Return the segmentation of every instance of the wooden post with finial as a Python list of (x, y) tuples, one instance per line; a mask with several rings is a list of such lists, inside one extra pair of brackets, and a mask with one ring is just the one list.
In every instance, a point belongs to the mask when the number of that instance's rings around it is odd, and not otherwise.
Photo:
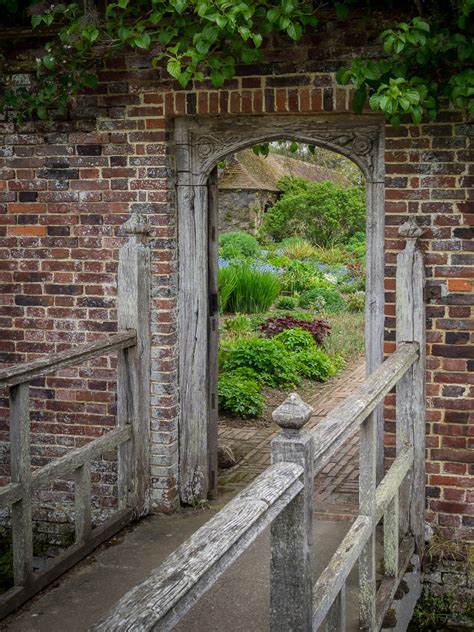
[(397, 385), (396, 390), (396, 443), (397, 455), (405, 446), (412, 446), (414, 450), (414, 459), (413, 470), (400, 490), (400, 526), (402, 534), (409, 530), (415, 538), (417, 552), (422, 556), (424, 545), (425, 477), (425, 313), (424, 297), (425, 277), (423, 253), (417, 248), (417, 241), (425, 231), (417, 223), (413, 216), (399, 227), (399, 235), (406, 240), (406, 248), (397, 256), (396, 295), (396, 343), (415, 342), (419, 344), (419, 358)]
[(121, 233), (128, 237), (127, 242), (121, 247), (119, 255), (117, 301), (118, 331), (133, 329), (137, 331), (137, 342), (135, 346), (118, 351), (117, 417), (119, 426), (129, 424), (133, 426), (132, 440), (119, 446), (119, 501), (122, 507), (131, 507), (136, 518), (145, 515), (149, 509), (148, 491), (150, 475), (149, 459), (150, 423), (150, 253), (148, 244), (149, 226), (146, 216), (133, 214), (121, 228)]
[(289, 462), (300, 464), (304, 469), (303, 477), (304, 488), (271, 524), (271, 632), (286, 632), (290, 630), (305, 632), (312, 630), (312, 537), (314, 476), (313, 472), (314, 454), (313, 438), (310, 434), (302, 430), (305, 423), (311, 418), (313, 411), (296, 393), (292, 393), (273, 413), (273, 420), (284, 430), (272, 442), (272, 463)]

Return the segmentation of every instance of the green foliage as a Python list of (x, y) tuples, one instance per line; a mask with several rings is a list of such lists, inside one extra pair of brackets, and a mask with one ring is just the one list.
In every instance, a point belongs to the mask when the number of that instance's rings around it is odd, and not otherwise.
[(223, 371), (230, 371), (243, 367), (252, 369), (258, 373), (264, 383), (275, 387), (284, 386), (295, 386), (299, 381), (298, 372), (291, 357), (282, 343), (272, 339), (258, 338), (250, 338), (246, 339), (239, 339), (227, 346), (222, 362)]
[(291, 259), (297, 259), (295, 260), (305, 259), (309, 258), (315, 255), (316, 250), (314, 246), (307, 241), (300, 238), (295, 237), (283, 240), (282, 245), (284, 255)]
[(340, 293), (336, 290), (327, 288), (312, 288), (302, 293), (299, 301), (299, 305), (304, 308), (317, 307), (319, 311), (324, 311), (330, 313), (338, 313), (343, 311), (347, 308), (344, 300)]
[(219, 255), (225, 259), (230, 260), (241, 257), (257, 257), (260, 253), (260, 247), (256, 238), (249, 234), (244, 232), (237, 231), (222, 234), (219, 238)]
[(364, 230), (365, 222), (365, 195), (362, 187), (345, 188), (329, 181), (315, 182), (310, 182), (300, 178), (289, 177), (282, 180), (285, 192), (275, 205), (266, 212), (263, 223), (262, 231), (278, 241), (282, 239), (287, 235), (293, 235), (301, 237), (315, 245), (323, 247), (331, 247), (346, 240), (356, 232)]
[(325, 352), (315, 346), (306, 349), (295, 354), (295, 360), (297, 364), (299, 373), (305, 377), (314, 380), (325, 381), (337, 373), (337, 368), (332, 360)]
[(230, 267), (223, 267), (219, 268), (218, 275), (219, 303), (219, 311), (222, 315), (226, 310), (229, 299), (236, 286), (237, 281), (234, 268)]
[(218, 391), (219, 409), (244, 418), (253, 418), (261, 416), (266, 402), (260, 392), (260, 385), (258, 381), (252, 377), (252, 371), (245, 374), (240, 370), (221, 374), (218, 381)]
[(232, 318), (226, 319), (225, 324), (225, 329), (233, 335), (242, 337), (247, 335), (252, 332), (252, 322), (250, 318), (242, 314), (236, 314), (236, 316)]
[(353, 312), (363, 312), (365, 305), (365, 292), (358, 291), (346, 297), (345, 301), (347, 306), (348, 311)]
[[(472, 604), (467, 603), (462, 603), (459, 597), (452, 593), (448, 593), (443, 595), (436, 595), (425, 588), (415, 608), (414, 614), (408, 628), (410, 632), (420, 631), (421, 632), (433, 632), (450, 629), (464, 630), (471, 629), (474, 624), (474, 620), (472, 612)], [(459, 626), (453, 625), (446, 627), (449, 621), (459, 619), (459, 614), (464, 615), (468, 621), (462, 622), (461, 620)]]
[(280, 283), (278, 277), (270, 272), (262, 272), (254, 269), (248, 265), (230, 266), (219, 269), (218, 277), (220, 297), (220, 313), (227, 311), (237, 313), (254, 313), (268, 310), (280, 293)]
[[(176, 79), (182, 87), (208, 78), (216, 88), (235, 76), (237, 65), (254, 63), (264, 59), (262, 41), (272, 33), (284, 34), (289, 40), (298, 41), (306, 29), (314, 29), (318, 23), (315, 4), (310, 0), (278, 0), (272, 3), (265, 0), (194, 0), (126, 0), (56, 4), (9, 0), (2, 0), (3, 19), (9, 25), (24, 26), (25, 6), (30, 4), (32, 28), (51, 36), (37, 62), (36, 85), (13, 87), (5, 92), (3, 104), (14, 109), (18, 117), (46, 118), (51, 107), (64, 112), (72, 96), (86, 88), (97, 86), (97, 74), (104, 60), (129, 51), (149, 51), (152, 67), (164, 66), (170, 76)], [(372, 109), (383, 112), (391, 124), (398, 125), (405, 114), (415, 122), (436, 117), (440, 99), (446, 96), (456, 108), (467, 108), (474, 114), (473, 25), (473, 0), (432, 0), (429, 4), (414, 2), (414, 7), (423, 7), (423, 15), (386, 29), (381, 35), (385, 56), (379, 60), (356, 58), (350, 68), (341, 68), (336, 77), (342, 84), (352, 83), (357, 89), (353, 102), (356, 111), (361, 111), (367, 99)], [(344, 0), (330, 3), (338, 20), (350, 18), (350, 8), (377, 8), (373, 0)], [(261, 153), (268, 154), (268, 145), (264, 144), (256, 149)], [(297, 151), (296, 143), (290, 143), (290, 152)]]
[(281, 279), (282, 290), (292, 293), (301, 292), (309, 288), (314, 287), (322, 283), (322, 275), (317, 271), (312, 263), (307, 262), (293, 261), (290, 260)]
[(275, 307), (278, 309), (287, 310), (291, 310), (297, 307), (298, 300), (296, 296), (280, 296), (275, 303)]
[(316, 347), (316, 344), (311, 334), (307, 331), (301, 328), (292, 328), (282, 331), (279, 335), (274, 336), (273, 340), (281, 342), (288, 351), (293, 352), (311, 349)]
[(474, 56), (474, 23), (472, 19), (474, 4), (473, 0), (458, 0), (436, 10), (430, 15), (418, 16), (406, 22), (402, 22), (380, 33), (386, 57), (379, 60), (358, 58), (353, 61), (350, 68), (341, 68), (337, 74), (338, 81), (343, 84), (352, 83), (357, 89), (353, 102), (355, 111), (361, 113), (367, 100), (372, 110), (383, 112), (392, 125), (399, 126), (404, 116), (409, 116), (414, 124), (418, 124), (424, 119), (433, 120), (437, 117), (441, 97), (447, 97), (455, 107), (468, 110), (474, 115), (474, 71), (471, 66)]

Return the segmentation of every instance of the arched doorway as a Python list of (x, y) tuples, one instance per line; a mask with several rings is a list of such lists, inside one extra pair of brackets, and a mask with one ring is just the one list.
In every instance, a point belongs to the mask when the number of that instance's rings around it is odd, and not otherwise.
[[(383, 121), (374, 116), (320, 115), (268, 115), (183, 119), (176, 119), (175, 126), (177, 185), (179, 273), (179, 377), (180, 401), (179, 446), (180, 494), (182, 502), (189, 504), (215, 493), (217, 482), (217, 294), (217, 163), (230, 153), (260, 143), (283, 139), (315, 145), (337, 152), (353, 160), (363, 170), (367, 187), (367, 278), (366, 305), (366, 353), (367, 369), (370, 373), (381, 363), (383, 354), (384, 300), (384, 152)], [(377, 423), (378, 445), (383, 445), (383, 422), (379, 412)], [(379, 463), (379, 473), (383, 464)]]

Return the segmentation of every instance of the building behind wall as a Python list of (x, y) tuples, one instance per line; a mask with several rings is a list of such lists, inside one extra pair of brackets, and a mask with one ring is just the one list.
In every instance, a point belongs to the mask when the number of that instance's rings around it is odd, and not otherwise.
[[(151, 71), (146, 58), (130, 56), (110, 63), (101, 73), (97, 92), (79, 96), (64, 120), (28, 123), (18, 129), (10, 118), (0, 122), (0, 209), (2, 213), (0, 263), (2, 286), (2, 361), (16, 363), (91, 340), (116, 330), (115, 297), (118, 246), (122, 243), (117, 231), (131, 213), (146, 213), (151, 225), (152, 277), (152, 424), (150, 436), (152, 501), (154, 509), (170, 511), (178, 505), (178, 383), (176, 204), (174, 194), (173, 126), (175, 117), (262, 114), (318, 114), (326, 116), (351, 112), (351, 89), (335, 84), (334, 72), (343, 62), (359, 54), (377, 54), (374, 35), (380, 31), (387, 14), (344, 22), (322, 21), (315, 36), (306, 36), (300, 45), (271, 39), (265, 51), (265, 63), (241, 68), (239, 76), (217, 89), (198, 83), (183, 91), (163, 70)], [(442, 111), (436, 123), (385, 128), (386, 192), (386, 353), (395, 349), (395, 259), (405, 243), (397, 237), (397, 226), (413, 213), (426, 230), (420, 242), (426, 257), (427, 291), (427, 518), (432, 525), (473, 537), (474, 317), (474, 273), (472, 128), (460, 111)], [(86, 367), (43, 380), (35, 386), (32, 425), (34, 458), (41, 464), (106, 431), (114, 422), (114, 367), (105, 360), (91, 370)], [(114, 471), (100, 467), (93, 483), (98, 505), (111, 502), (115, 486)], [(7, 61), (14, 76), (24, 79), (30, 67), (25, 61), (29, 42), (4, 48)], [(8, 482), (8, 413), (5, 400), (0, 429), (3, 446), (2, 481)], [(387, 455), (393, 455), (393, 399), (387, 399)], [(50, 492), (57, 505), (69, 492), (60, 487)]]

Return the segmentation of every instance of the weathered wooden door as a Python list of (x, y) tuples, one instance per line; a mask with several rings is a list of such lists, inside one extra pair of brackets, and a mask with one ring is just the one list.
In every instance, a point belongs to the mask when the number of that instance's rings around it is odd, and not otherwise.
[(218, 175), (217, 168), (213, 168), (208, 181), (208, 278), (209, 302), (208, 329), (208, 394), (208, 414), (209, 418), (208, 429), (209, 488), (208, 493), (209, 498), (215, 498), (217, 494), (217, 482), (218, 466), (217, 459), (218, 425), (218, 355), (219, 333), (218, 284)]

